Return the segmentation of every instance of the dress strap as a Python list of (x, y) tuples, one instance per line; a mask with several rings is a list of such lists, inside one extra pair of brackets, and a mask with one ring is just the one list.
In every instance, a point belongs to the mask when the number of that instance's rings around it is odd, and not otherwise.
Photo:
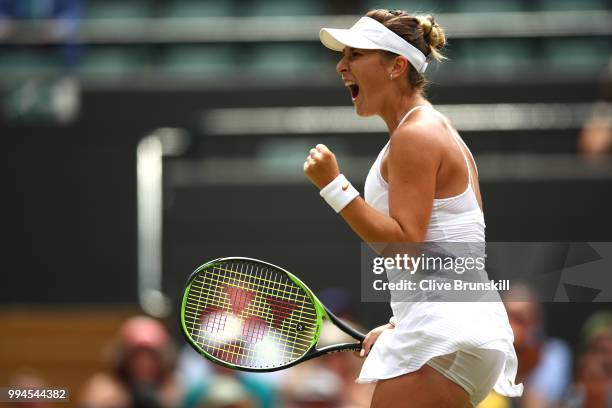
[[(467, 157), (462, 147), (462, 145), (463, 145), (469, 153), (469, 150), (463, 141), (462, 141), (457, 133), (451, 129), (451, 133), (453, 134), (453, 138), (457, 144), (463, 157), (466, 164), (467, 169), (468, 173), (468, 182), (471, 187), (472, 184), (471, 167)], [(472, 155), (472, 159), (473, 161), (473, 157)], [(470, 155), (471, 157), (471, 152)]]
[(398, 127), (408, 118), (410, 114), (414, 112), (416, 110), (423, 107), (427, 106), (429, 105), (417, 105), (409, 110), (402, 118), (398, 124), (397, 128)]

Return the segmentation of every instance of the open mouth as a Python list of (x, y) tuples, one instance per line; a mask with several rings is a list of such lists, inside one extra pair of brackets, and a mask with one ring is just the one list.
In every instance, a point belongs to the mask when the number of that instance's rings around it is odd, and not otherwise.
[(359, 86), (355, 84), (352, 84), (348, 86), (348, 87), (351, 94), (352, 100), (355, 100), (357, 97), (359, 93)]

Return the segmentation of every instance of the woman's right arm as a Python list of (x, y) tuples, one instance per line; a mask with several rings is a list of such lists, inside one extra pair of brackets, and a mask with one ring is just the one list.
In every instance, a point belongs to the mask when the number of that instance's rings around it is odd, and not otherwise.
[[(363, 241), (372, 243), (383, 242), (423, 242), (425, 238), (434, 196), (437, 173), (440, 161), (438, 147), (431, 136), (431, 129), (417, 126), (399, 128), (392, 136), (387, 161), (389, 184), (389, 215), (383, 214), (366, 203), (362, 197), (356, 197), (339, 213)], [(340, 173), (335, 156), (326, 146), (320, 144), (312, 150), (304, 165), (304, 172), (317, 187), (322, 188), (330, 182)]]

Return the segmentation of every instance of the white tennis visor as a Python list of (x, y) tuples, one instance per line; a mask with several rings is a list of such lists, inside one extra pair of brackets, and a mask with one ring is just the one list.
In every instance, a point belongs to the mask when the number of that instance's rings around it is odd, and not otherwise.
[(342, 51), (347, 46), (353, 48), (386, 50), (405, 57), (418, 72), (424, 73), (428, 65), (426, 56), (419, 50), (382, 24), (374, 19), (369, 17), (362, 17), (349, 29), (322, 28), (319, 33), (320, 41), (328, 48), (335, 51)]

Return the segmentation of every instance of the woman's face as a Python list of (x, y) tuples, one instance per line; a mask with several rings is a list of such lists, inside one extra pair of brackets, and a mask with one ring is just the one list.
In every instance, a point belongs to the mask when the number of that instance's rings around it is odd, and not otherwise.
[(382, 108), (384, 97), (387, 88), (391, 82), (389, 78), (390, 74), (390, 63), (386, 61), (380, 51), (376, 50), (369, 50), (346, 47), (343, 52), (343, 55), (336, 67), (337, 72), (342, 76), (343, 81), (349, 90), (358, 115), (363, 116), (369, 116), (379, 114)]

